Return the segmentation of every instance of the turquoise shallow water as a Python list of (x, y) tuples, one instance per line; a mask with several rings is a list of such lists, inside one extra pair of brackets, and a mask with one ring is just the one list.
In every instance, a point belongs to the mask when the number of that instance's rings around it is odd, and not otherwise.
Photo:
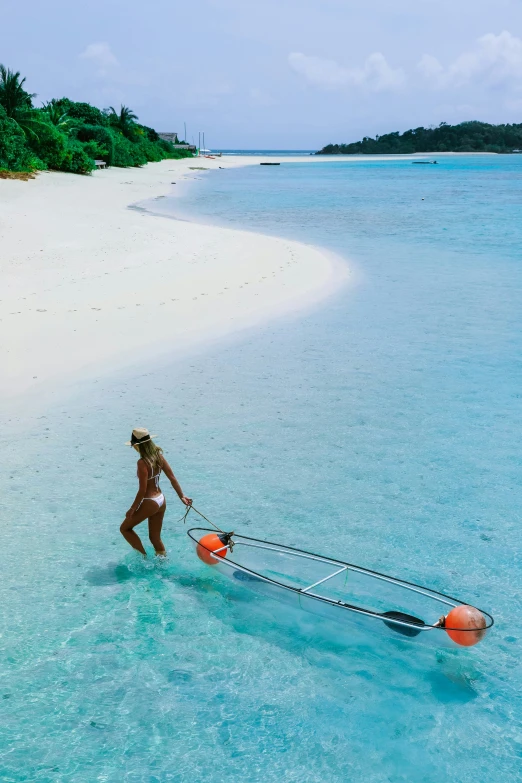
[[(216, 172), (191, 188), (181, 214), (316, 242), (351, 257), (355, 282), (312, 311), (239, 336), (181, 363), (90, 384), (43, 415), (13, 451), (9, 438), (23, 429), (15, 418), (3, 428), (3, 577), (1, 581), (0, 690), (4, 729), (0, 742), (0, 777), (8, 781), (111, 782), (211, 781), (422, 783), (519, 780), (522, 760), (522, 724), (520, 515), (522, 507), (520, 446), (522, 311), (522, 158), (489, 156), (442, 160), (438, 167), (414, 166), (404, 161), (296, 164)], [(171, 495), (165, 539), (171, 554), (168, 563), (142, 563), (125, 548), (117, 528), (135, 490), (134, 456), (120, 445), (135, 421), (156, 429), (184, 488), (213, 519), (245, 533), (330, 554), (456, 595), (490, 610), (497, 622), (487, 641), (470, 651), (435, 651), (410, 643), (340, 635), (338, 629), (261, 598), (216, 575), (195, 558), (178, 518), (183, 510)], [(179, 213), (179, 199), (165, 208)]]

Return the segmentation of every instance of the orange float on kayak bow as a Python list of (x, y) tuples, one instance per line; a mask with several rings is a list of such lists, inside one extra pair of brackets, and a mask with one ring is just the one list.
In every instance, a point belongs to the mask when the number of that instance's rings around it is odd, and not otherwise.
[(472, 646), (476, 644), (483, 638), (487, 624), (484, 615), (477, 609), (469, 605), (461, 605), (452, 609), (445, 618), (445, 623), (444, 627), (449, 637), (456, 643), (462, 646)]
[[(196, 551), (200, 560), (207, 564), (212, 565), (216, 565), (216, 557), (224, 558), (226, 555), (228, 541), (224, 540), (225, 536), (221, 537), (214, 533), (209, 533), (201, 538), (198, 543)], [(213, 555), (210, 553), (216, 553)]]

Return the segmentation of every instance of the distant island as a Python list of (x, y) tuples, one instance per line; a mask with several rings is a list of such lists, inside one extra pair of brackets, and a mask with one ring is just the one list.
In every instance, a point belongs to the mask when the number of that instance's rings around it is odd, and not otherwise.
[(178, 141), (174, 134), (162, 134), (170, 139), (163, 138), (153, 129), (137, 122), (138, 118), (130, 108), (123, 105), (117, 110), (112, 107), (102, 110), (85, 102), (78, 102), (65, 98), (53, 99), (37, 108), (32, 104), (36, 95), (27, 92), (20, 74), (0, 65), (0, 178), (28, 178), (33, 171), (50, 169), (88, 175), (97, 166), (114, 166), (118, 167), (139, 166), (168, 158), (192, 157), (190, 149), (181, 149), (172, 143)]
[(453, 126), (443, 122), (436, 128), (420, 127), (408, 130), (401, 134), (399, 131), (373, 138), (365, 137), (360, 141), (347, 144), (329, 144), (314, 154), (404, 154), (438, 152), (477, 152), (510, 153), (522, 151), (522, 124), (493, 125), (477, 121), (468, 121)]

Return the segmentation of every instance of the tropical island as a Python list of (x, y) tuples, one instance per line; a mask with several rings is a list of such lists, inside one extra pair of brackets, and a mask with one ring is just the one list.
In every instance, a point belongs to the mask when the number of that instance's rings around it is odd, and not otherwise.
[(339, 154), (404, 154), (438, 152), (473, 152), (512, 153), (522, 151), (522, 124), (513, 124), (493, 125), (477, 121), (468, 121), (453, 126), (443, 122), (438, 127), (432, 128), (420, 127), (408, 130), (402, 134), (398, 131), (373, 138), (365, 137), (360, 141), (347, 144), (329, 144), (314, 154)]
[(112, 107), (103, 110), (84, 102), (76, 102), (66, 98), (53, 99), (38, 108), (33, 105), (34, 95), (24, 89), (25, 80), (20, 74), (0, 65), (0, 176), (29, 176), (33, 171), (50, 169), (88, 175), (96, 166), (96, 161), (115, 167), (141, 166), (149, 162), (193, 156), (189, 150), (178, 149), (171, 143), (161, 138), (154, 129), (138, 123), (138, 118), (130, 108), (122, 105), (118, 111)]

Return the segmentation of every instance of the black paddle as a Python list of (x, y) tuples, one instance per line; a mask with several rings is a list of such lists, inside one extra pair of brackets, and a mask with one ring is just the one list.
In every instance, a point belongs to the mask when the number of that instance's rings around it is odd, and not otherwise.
[(409, 637), (413, 637), (417, 636), (425, 625), (424, 621), (418, 618), (399, 611), (389, 611), (382, 613), (381, 617), (385, 617), (392, 621), (395, 620), (419, 627), (418, 629), (416, 628), (409, 627), (384, 620), (385, 625), (399, 634)]

